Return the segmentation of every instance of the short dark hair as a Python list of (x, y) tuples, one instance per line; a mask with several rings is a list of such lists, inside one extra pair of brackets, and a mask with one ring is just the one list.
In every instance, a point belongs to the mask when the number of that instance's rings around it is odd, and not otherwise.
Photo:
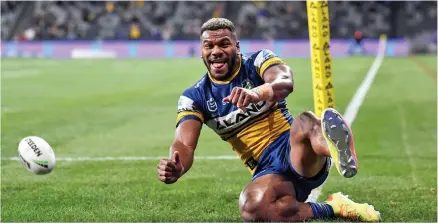
[(236, 29), (233, 23), (229, 20), (225, 18), (212, 18), (210, 19), (202, 25), (201, 30), (201, 36), (204, 31), (212, 31), (220, 29), (227, 29), (231, 31), (231, 32), (235, 34), (236, 30)]

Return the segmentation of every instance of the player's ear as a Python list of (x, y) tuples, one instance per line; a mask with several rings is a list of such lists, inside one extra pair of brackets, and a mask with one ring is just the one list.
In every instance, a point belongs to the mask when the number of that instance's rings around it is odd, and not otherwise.
[(240, 53), (240, 42), (238, 41), (236, 41), (236, 44), (237, 52)]

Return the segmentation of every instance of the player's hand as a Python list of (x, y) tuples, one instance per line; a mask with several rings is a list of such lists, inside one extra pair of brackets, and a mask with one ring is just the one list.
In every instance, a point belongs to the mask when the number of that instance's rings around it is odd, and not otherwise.
[(157, 166), (157, 171), (159, 180), (167, 184), (171, 184), (177, 181), (181, 176), (183, 172), (183, 166), (180, 159), (179, 154), (176, 150), (170, 159), (161, 159), (158, 165)]
[(224, 98), (222, 102), (229, 102), (235, 105), (240, 109), (244, 111), (246, 111), (246, 107), (251, 103), (256, 103), (260, 101), (260, 97), (258, 94), (251, 90), (239, 87), (235, 87), (234, 89), (233, 87), (231, 94)]

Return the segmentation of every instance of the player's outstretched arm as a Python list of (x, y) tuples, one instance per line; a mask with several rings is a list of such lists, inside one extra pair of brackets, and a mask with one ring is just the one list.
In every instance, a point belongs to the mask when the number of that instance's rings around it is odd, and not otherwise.
[(159, 180), (167, 184), (170, 184), (175, 182), (185, 173), (190, 169), (193, 163), (194, 156), (194, 152), (196, 148), (202, 125), (202, 123), (196, 120), (186, 120), (177, 127), (174, 141), (170, 148), (170, 159), (161, 159), (157, 167), (157, 171)]
[[(269, 68), (264, 71), (263, 78), (266, 83), (267, 88), (272, 88), (272, 97), (270, 101), (280, 101), (284, 99), (291, 93), (292, 93), (294, 88), (293, 73), (289, 66), (283, 64), (279, 64)], [(267, 89), (268, 92), (271, 89)]]
[(229, 95), (222, 100), (225, 102), (229, 102), (235, 105), (239, 108), (245, 111), (247, 106), (251, 103), (256, 103), (260, 101), (279, 101), (284, 99), (294, 90), (293, 74), (291, 70), (287, 65), (283, 64), (279, 64), (266, 69), (262, 75), (265, 82), (266, 83), (250, 90), (239, 87), (234, 87), (230, 95)]

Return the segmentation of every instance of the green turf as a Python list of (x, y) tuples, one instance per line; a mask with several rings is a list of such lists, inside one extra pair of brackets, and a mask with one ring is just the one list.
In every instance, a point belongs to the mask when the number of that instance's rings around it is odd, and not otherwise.
[[(63, 60), (3, 59), (1, 66), (2, 122), (1, 157), (17, 156), (17, 143), (25, 136), (34, 135), (41, 136), (51, 144), (58, 157), (149, 156), (166, 156), (174, 135), (177, 100), (182, 91), (200, 78), (204, 71), (203, 63), (198, 59), (150, 60)], [(157, 161), (85, 161), (75, 162), (59, 161), (51, 175), (37, 176), (28, 172), (16, 161), (3, 161), (1, 173), (1, 220), (6, 222), (17, 221), (209, 221), (241, 221), (237, 204), (240, 192), (250, 179), (249, 173), (239, 160), (196, 160), (192, 169), (175, 185), (166, 185), (159, 182), (156, 176)], [(371, 203), (381, 212), (385, 221), (437, 221), (436, 134), (436, 98), (436, 80), (408, 58), (386, 58), (352, 128), (354, 132), (360, 167), (359, 174), (351, 179), (342, 179), (333, 169), (320, 197), (322, 201), (330, 193), (340, 191), (350, 195), (354, 201)], [(336, 103), (339, 110), (343, 112), (374, 59), (370, 57), (355, 57), (334, 59), (333, 67)], [(310, 68), (309, 59), (295, 59), (286, 61), (294, 69), (296, 90), (288, 99), (288, 107), (294, 116), (305, 110), (313, 110)], [(195, 155), (234, 155), (230, 148), (205, 126)], [(424, 61), (436, 70), (436, 57), (420, 57)]]

